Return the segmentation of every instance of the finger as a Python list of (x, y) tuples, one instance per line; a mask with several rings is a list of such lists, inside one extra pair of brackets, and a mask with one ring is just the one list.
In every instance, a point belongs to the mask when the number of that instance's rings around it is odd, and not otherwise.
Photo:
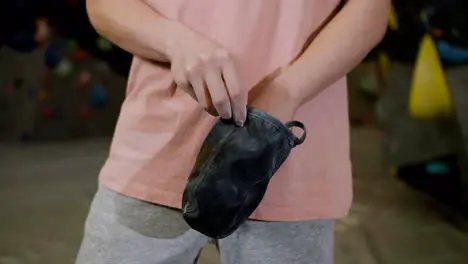
[(196, 74), (191, 74), (189, 78), (190, 83), (192, 87), (192, 91), (193, 93), (196, 97), (196, 99), (200, 105), (206, 109), (207, 109), (209, 105), (208, 104), (207, 97), (205, 93), (205, 83), (201, 76)]
[(188, 85), (177, 85), (177, 89), (178, 88), (184, 91), (185, 92), (196, 101), (198, 102), (199, 101), (190, 84)]
[(239, 77), (232, 62), (228, 62), (222, 67), (223, 74), (222, 74), (230, 100), (234, 119), (237, 125), (241, 126), (245, 123), (247, 112), (247, 95), (246, 91), (244, 91), (240, 85)]
[(194, 92), (192, 87), (188, 80), (181, 74), (177, 72), (173, 72), (173, 78), (176, 85), (178, 89), (180, 89), (189, 94), (194, 100), (198, 101), (198, 99), (195, 93)]
[(230, 102), (228, 94), (224, 83), (222, 79), (222, 73), (220, 69), (212, 68), (206, 70), (205, 75), (204, 75), (208, 90), (212, 100), (212, 102), (220, 117), (224, 119), (228, 119), (232, 118), (232, 111)]

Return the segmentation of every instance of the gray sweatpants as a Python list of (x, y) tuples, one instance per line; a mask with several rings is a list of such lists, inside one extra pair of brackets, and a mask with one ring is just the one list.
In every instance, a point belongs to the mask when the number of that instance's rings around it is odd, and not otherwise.
[[(77, 259), (77, 264), (193, 264), (202, 248), (211, 240), (207, 237), (189, 228), (178, 211), (120, 195), (104, 187), (100, 187), (93, 201), (85, 226), (84, 238)], [(333, 264), (333, 256), (334, 220), (317, 220), (305, 222), (272, 222), (248, 221), (229, 237), (218, 241), (219, 248), (223, 264)]]

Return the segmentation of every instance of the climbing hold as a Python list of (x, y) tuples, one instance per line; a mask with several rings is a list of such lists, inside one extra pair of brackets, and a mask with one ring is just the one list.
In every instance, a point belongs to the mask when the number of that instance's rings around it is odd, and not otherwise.
[(418, 52), (416, 64), (410, 89), (409, 104), (409, 109), (411, 116), (417, 119), (424, 119), (443, 118), (451, 116), (453, 112), (452, 97), (447, 82), (447, 78), (439, 56), (439, 54), (433, 39), (430, 35), (425, 35), (421, 41), (420, 48)]
[(88, 59), (89, 55), (85, 50), (81, 49), (76, 49), (72, 54), (73, 59), (79, 62), (86, 61), (84, 60)]
[(432, 162), (425, 165), (426, 172), (433, 175), (441, 175), (450, 173), (451, 169), (449, 165), (445, 163), (441, 162)]
[(108, 73), (110, 68), (109, 69), (109, 65), (105, 62), (103, 61), (96, 64), (96, 70), (100, 72), (101, 73)]
[(374, 72), (366, 72), (362, 77), (360, 81), (360, 87), (362, 91), (370, 95), (375, 95), (378, 91), (379, 84), (378, 83), (377, 74)]
[(41, 89), (41, 91), (40, 89), (37, 93), (37, 98), (39, 101), (43, 101), (47, 99), (48, 97), (48, 95), (46, 91)]
[(435, 28), (431, 30), (431, 34), (435, 37), (438, 38), (442, 38), (445, 34), (444, 30), (443, 29)]
[(107, 39), (100, 37), (99, 37), (96, 42), (96, 44), (100, 50), (104, 52), (108, 52), (108, 51), (112, 50), (112, 43), (107, 40)]
[(451, 63), (457, 63), (459, 64), (468, 62), (468, 49), (449, 44), (450, 43), (440, 40), (439, 40), (436, 45), (437, 45), (437, 49), (440, 57), (443, 61)]
[(54, 115), (54, 111), (50, 108), (45, 108), (41, 110), (41, 114), (44, 119), (51, 119)]
[(89, 82), (91, 78), (91, 74), (87, 71), (84, 71), (79, 74), (77, 82), (77, 87), (81, 88), (82, 87), (89, 83)]
[(380, 52), (378, 56), (378, 64), (380, 67), (382, 75), (383, 74), (382, 78), (383, 76), (384, 81), (386, 81), (388, 77), (388, 72), (390, 61), (388, 55), (384, 52)]
[(46, 42), (49, 38), (50, 34), (50, 29), (47, 20), (43, 18), (41, 18), (36, 21), (36, 28), (35, 39), (37, 43), (42, 44)]
[(389, 28), (394, 31), (398, 30), (399, 27), (398, 18), (396, 14), (396, 12), (393, 6), (391, 6), (389, 18), (388, 25), (389, 23)]
[(65, 77), (69, 75), (70, 75), (73, 70), (73, 66), (71, 62), (70, 61), (66, 59), (62, 59), (55, 69), (54, 72), (61, 77)]
[(61, 56), (59, 51), (59, 47), (55, 44), (50, 44), (46, 49), (44, 56), (45, 56), (45, 65), (50, 69), (54, 69), (59, 64), (61, 60)]
[(107, 102), (107, 92), (103, 86), (99, 84), (97, 84), (92, 86), (90, 94), (90, 104), (92, 108), (97, 109), (101, 108), (105, 106)]

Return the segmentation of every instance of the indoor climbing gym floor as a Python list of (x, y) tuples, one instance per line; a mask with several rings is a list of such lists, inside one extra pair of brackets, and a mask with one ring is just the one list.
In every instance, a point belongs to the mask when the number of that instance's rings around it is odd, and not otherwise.
[[(109, 139), (95, 139), (91, 140), (78, 140), (68, 143), (32, 143), (19, 145), (3, 144), (0, 148), (0, 264), (69, 264), (73, 263), (81, 238), (83, 225), (89, 204), (96, 187), (96, 177), (106, 155), (109, 143)], [(378, 132), (368, 128), (357, 128), (352, 131), (352, 157), (354, 165), (354, 179), (355, 195), (354, 204), (348, 217), (339, 221), (336, 226), (336, 264), (468, 264), (468, 235), (453, 225), (435, 210), (434, 202), (410, 190), (392, 177), (381, 159)], [(213, 246), (208, 246), (203, 252), (199, 262), (203, 264), (220, 264), (218, 254)]]

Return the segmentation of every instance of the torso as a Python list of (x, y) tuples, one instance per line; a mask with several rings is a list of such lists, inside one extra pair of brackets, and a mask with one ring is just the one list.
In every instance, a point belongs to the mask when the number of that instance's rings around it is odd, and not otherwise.
[[(109, 157), (101, 172), (100, 179), (102, 184), (120, 193), (143, 200), (172, 207), (179, 207), (181, 203), (181, 194), (202, 142), (216, 120), (206, 113), (187, 94), (174, 88), (169, 70), (135, 57), (129, 79), (126, 97), (116, 129)], [(245, 88), (251, 87), (270, 72), (290, 62), (297, 54), (308, 37), (332, 11), (338, 4), (339, 0), (197, 0), (146, 0), (149, 4), (166, 17), (176, 20), (213, 39), (229, 50), (238, 60)], [(295, 149), (288, 160), (273, 178), (264, 200), (251, 218), (274, 221), (290, 221), (341, 217), (347, 213), (351, 200), (351, 167), (349, 157), (349, 136), (346, 85), (344, 77), (300, 109), (295, 117), (307, 125), (310, 135), (304, 144)]]

